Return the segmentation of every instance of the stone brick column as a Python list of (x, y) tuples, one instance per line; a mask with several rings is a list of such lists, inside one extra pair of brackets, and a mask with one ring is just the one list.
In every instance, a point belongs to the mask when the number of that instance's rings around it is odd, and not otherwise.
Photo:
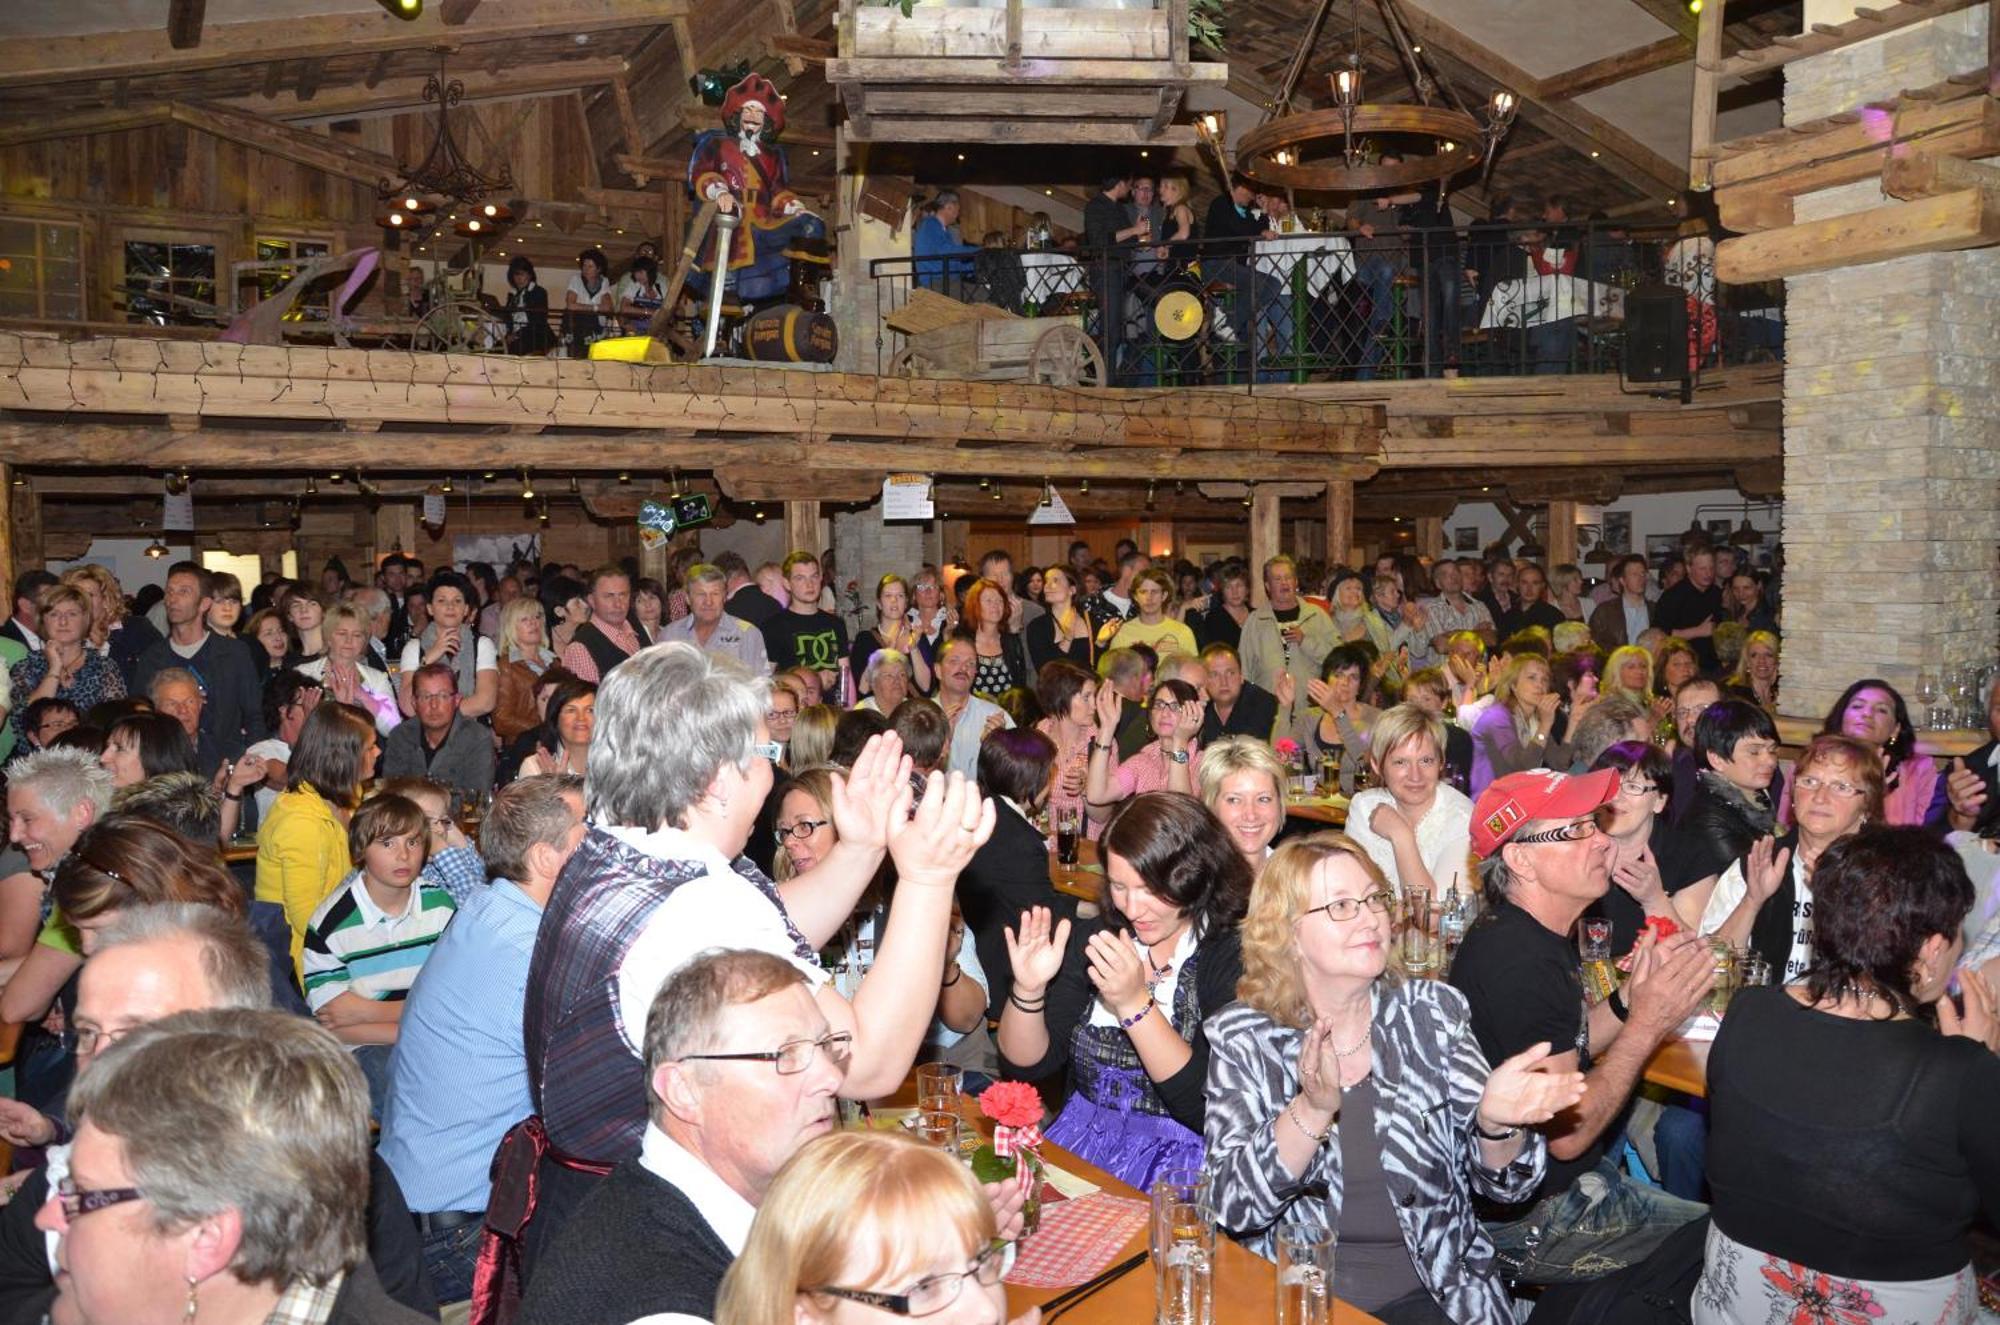
[(859, 583), (861, 600), (859, 627), (875, 625), (874, 588), (882, 575), (892, 572), (910, 579), (931, 556), (928, 537), (930, 526), (925, 523), (883, 523), (879, 500), (856, 511), (837, 511), (832, 520), (832, 537), (842, 582), (852, 579)]
[[(1819, 718), (1852, 680), (1879, 674), (1911, 697), (1919, 674), (1993, 659), (2000, 592), (1995, 549), (2000, 546), (2000, 248), (1904, 258), (1788, 279), (1784, 408), (1785, 637), (1782, 658), (1782, 708), (1790, 715)], [(1987, 7), (1979, 6), (1852, 47), (1793, 62), (1786, 69), (1786, 123), (1797, 124), (1928, 84), (1985, 63)], [(1801, 222), (1839, 216), (1889, 202), (1875, 180), (1800, 197), (1795, 216)], [(1808, 0), (1806, 22), (1841, 22), (1852, 15), (1852, 6)]]

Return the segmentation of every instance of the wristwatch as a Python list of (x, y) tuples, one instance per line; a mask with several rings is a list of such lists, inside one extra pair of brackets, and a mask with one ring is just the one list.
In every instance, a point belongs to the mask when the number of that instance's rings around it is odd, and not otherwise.
[(1167, 760), (1179, 765), (1187, 765), (1190, 761), (1190, 753), (1184, 749), (1177, 751), (1165, 751)]
[(1475, 1112), (1472, 1124), (1472, 1129), (1476, 1135), (1485, 1140), (1492, 1142), (1500, 1142), (1510, 1140), (1520, 1135), (1522, 1129), (1518, 1126), (1509, 1127), (1497, 1133), (1487, 1131), (1480, 1123)]

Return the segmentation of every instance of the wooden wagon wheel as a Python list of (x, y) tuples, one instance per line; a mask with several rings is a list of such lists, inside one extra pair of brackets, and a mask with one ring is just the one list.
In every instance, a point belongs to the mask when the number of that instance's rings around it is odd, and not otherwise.
[(418, 351), (455, 353), (479, 352), (485, 349), (484, 334), (489, 323), (496, 322), (481, 305), (466, 299), (452, 299), (433, 307), (419, 320), (411, 336), (410, 349)]
[(1108, 384), (1108, 373), (1104, 359), (1098, 347), (1077, 325), (1061, 324), (1044, 331), (1034, 344), (1029, 361), (1029, 380), (1037, 384), (1098, 390)]
[(894, 377), (916, 379), (936, 376), (937, 365), (934, 359), (922, 349), (912, 346), (906, 346), (893, 354), (888, 364), (886, 375)]

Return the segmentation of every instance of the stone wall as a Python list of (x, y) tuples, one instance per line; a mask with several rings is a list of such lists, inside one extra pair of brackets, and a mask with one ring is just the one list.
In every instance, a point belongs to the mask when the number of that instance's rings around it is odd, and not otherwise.
[[(1906, 258), (1788, 279), (1784, 437), (1785, 469), (1786, 636), (1783, 659), (1783, 707), (1791, 714), (1818, 716), (1859, 676), (1881, 675), (1910, 695), (1919, 676), (1994, 658), (2000, 583), (1994, 560), (2000, 543), (2000, 288), (2000, 248)], [(1978, 67), (1984, 61), (1986, 14), (1983, 6), (1787, 66), (1786, 123), (1814, 119)], [(1801, 222), (1841, 215), (1889, 202), (1874, 181), (1805, 196), (1795, 209)]]

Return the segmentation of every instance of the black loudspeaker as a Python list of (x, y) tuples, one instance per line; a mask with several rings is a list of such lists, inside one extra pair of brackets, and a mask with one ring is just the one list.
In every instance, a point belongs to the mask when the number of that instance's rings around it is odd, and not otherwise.
[(1689, 328), (1686, 291), (1664, 284), (1649, 284), (1636, 286), (1625, 298), (1625, 375), (1628, 380), (1640, 382), (1678, 382), (1689, 375)]

